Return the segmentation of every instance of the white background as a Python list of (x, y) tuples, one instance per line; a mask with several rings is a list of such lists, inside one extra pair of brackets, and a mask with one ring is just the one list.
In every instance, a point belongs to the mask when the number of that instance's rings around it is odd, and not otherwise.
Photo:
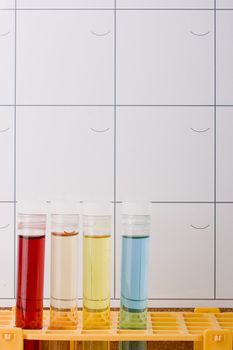
[[(74, 197), (78, 200), (99, 200), (112, 201), (115, 222), (112, 243), (112, 305), (119, 305), (120, 289), (120, 222), (121, 202), (127, 200), (147, 200), (152, 202), (152, 235), (151, 239), (149, 306), (233, 306), (233, 257), (232, 253), (233, 235), (233, 55), (233, 0), (0, 0), (0, 259), (0, 306), (14, 304), (16, 265), (16, 222), (17, 200), (29, 198), (51, 199), (65, 196)], [(48, 231), (46, 258), (45, 298), (49, 299), (49, 235)]]

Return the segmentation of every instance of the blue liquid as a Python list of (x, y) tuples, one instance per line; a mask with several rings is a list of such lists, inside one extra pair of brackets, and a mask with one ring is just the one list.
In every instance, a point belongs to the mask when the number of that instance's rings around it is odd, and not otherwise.
[(148, 289), (148, 267), (149, 245), (149, 236), (123, 236), (122, 243), (122, 256), (121, 279), (121, 305), (129, 311), (136, 312), (144, 311), (147, 307)]
[(147, 348), (147, 342), (143, 341), (128, 341), (124, 342), (121, 342), (119, 348), (121, 350), (146, 350)]
[[(122, 241), (122, 255), (121, 278), (121, 300), (120, 323), (120, 328), (124, 329), (146, 329), (147, 323), (147, 309), (148, 287), (148, 267), (149, 245), (149, 236), (123, 236)], [(119, 347), (120, 350), (147, 350), (147, 343), (143, 341), (123, 341), (125, 342), (120, 342)]]

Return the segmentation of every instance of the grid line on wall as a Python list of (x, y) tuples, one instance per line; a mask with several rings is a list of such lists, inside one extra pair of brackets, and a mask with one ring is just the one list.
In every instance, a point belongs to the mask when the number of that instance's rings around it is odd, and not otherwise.
[[(121, 8), (117, 8), (116, 6), (113, 8), (84, 8), (16, 8), (16, 11), (116, 11), (114, 10), (121, 11), (170, 11), (180, 11), (178, 10), (185, 11), (215, 11), (215, 8)], [(11, 8), (5, 8), (1, 9), (0, 7), (0, 10), (5, 10), (9, 11), (10, 10), (15, 11), (15, 9)], [(218, 9), (221, 10), (225, 10), (223, 9)], [(233, 9), (229, 9), (229, 10), (233, 10)]]
[(201, 104), (197, 104), (193, 105), (187, 104), (139, 104), (119, 104), (115, 103), (117, 104), (0, 104), (0, 107), (52, 107), (68, 107), (66, 108), (73, 107), (124, 107), (198, 107), (231, 107), (232, 109), (233, 105), (231, 104)]
[(15, 8), (0, 8), (0, 11), (15, 11), (17, 12), (22, 11), (114, 11), (115, 9), (118, 11), (213, 11), (211, 12), (220, 11), (233, 11), (233, 8), (219, 8), (218, 9), (216, 4), (214, 8), (115, 8), (64, 8)]
[(116, 79), (117, 73), (117, 44), (116, 39), (117, 31), (116, 33), (117, 25), (117, 13), (116, 9), (117, 3), (116, 5), (117, 0), (114, 1), (115, 6), (114, 13), (114, 300), (116, 297), (116, 268), (117, 264), (116, 259), (117, 255), (116, 252), (116, 241), (117, 243), (116, 235), (117, 237), (116, 228), (116, 208), (117, 188), (117, 144), (116, 146), (117, 138), (117, 77)]
[(14, 228), (13, 232), (14, 236), (14, 298), (16, 298), (16, 232), (17, 226), (16, 228), (17, 223), (16, 218), (16, 153), (16, 129), (17, 117), (16, 119), (17, 111), (17, 96), (16, 98), (17, 89), (16, 82), (17, 76), (16, 72), (17, 68), (17, 50), (17, 10), (16, 12), (17, 6), (17, 0), (15, 0), (15, 40), (14, 53), (15, 57), (14, 78), (14, 104), (15, 102), (14, 109)]
[[(156, 204), (216, 204), (233, 204), (233, 201), (196, 201), (149, 201), (149, 203)], [(0, 203), (5, 204), (17, 204), (17, 200), (8, 201), (2, 200), (0, 200)], [(111, 203), (120, 204), (123, 202), (121, 201), (110, 201)]]
[(216, 141), (217, 133), (216, 124), (217, 102), (217, 75), (216, 77), (217, 69), (216, 55), (217, 53), (217, 32), (216, 28), (217, 10), (216, 12), (217, 4), (217, 0), (214, 0), (215, 11), (214, 12), (214, 105), (215, 103), (214, 110), (214, 203), (214, 256), (214, 299), (216, 299), (217, 295), (217, 278), (216, 274), (217, 264), (217, 244), (216, 240), (217, 232), (216, 223), (217, 217), (216, 219), (217, 201), (217, 145)]
[[(115, 9), (118, 11), (210, 11), (214, 12), (215, 10), (220, 11), (233, 11), (233, 8), (217, 8), (217, 5), (213, 8), (167, 8), (121, 8), (123, 7), (116, 8), (118, 7), (110, 8), (80, 8), (16, 8), (16, 12), (23, 11), (114, 11)], [(15, 11), (15, 9), (13, 8), (0, 8), (1, 11)]]

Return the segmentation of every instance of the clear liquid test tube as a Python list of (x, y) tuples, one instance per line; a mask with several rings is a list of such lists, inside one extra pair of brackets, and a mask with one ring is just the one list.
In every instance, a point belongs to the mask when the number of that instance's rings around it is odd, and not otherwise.
[(76, 329), (78, 321), (77, 316), (77, 299), (78, 277), (78, 246), (79, 224), (79, 218), (78, 207), (76, 203), (66, 201), (62, 202), (51, 202), (51, 287), (50, 310), (50, 329)]

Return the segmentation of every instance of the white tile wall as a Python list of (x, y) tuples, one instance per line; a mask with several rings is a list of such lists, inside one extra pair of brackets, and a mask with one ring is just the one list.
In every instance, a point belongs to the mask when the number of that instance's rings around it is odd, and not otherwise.
[(113, 62), (114, 46), (113, 41), (114, 15), (113, 11), (45, 11), (22, 11), (18, 12), (17, 27), (17, 104), (27, 104), (60, 105), (91, 104), (113, 104), (113, 99), (114, 75)]
[(221, 299), (233, 299), (233, 288), (232, 271), (233, 267), (232, 250), (232, 244), (231, 246), (233, 231), (233, 204), (226, 203), (228, 204), (218, 204), (217, 207), (217, 297)]
[(222, 9), (233, 9), (233, 4), (232, 0), (216, 0), (217, 4), (217, 8)]
[(15, 53), (14, 49), (15, 45), (15, 18), (14, 11), (9, 10), (0, 11), (0, 50), (1, 54), (0, 59), (0, 105), (14, 104), (14, 99), (15, 65)]
[(23, 107), (18, 108), (17, 119), (17, 199), (30, 198), (52, 199), (72, 196), (80, 200), (113, 200), (113, 110), (109, 107)]
[(233, 140), (232, 136), (233, 130), (233, 107), (219, 107), (217, 110), (217, 200), (221, 202), (230, 201), (228, 202), (233, 202), (233, 156), (231, 151), (233, 146)]
[(127, 8), (154, 9), (163, 8), (175, 9), (179, 8), (184, 9), (210, 9), (214, 8), (214, 1), (212, 0), (159, 0), (117, 0), (117, 8)]
[(203, 107), (188, 108), (152, 107), (118, 107), (117, 112), (117, 200), (138, 200), (142, 199), (153, 201), (213, 201), (214, 191), (213, 170), (214, 120), (213, 108)]
[(24, 9), (29, 9), (27, 8), (34, 9), (44, 9), (48, 8), (57, 9), (64, 9), (71, 8), (69, 9), (91, 8), (114, 8), (114, 0), (17, 0), (17, 8)]
[(117, 104), (136, 105), (140, 104), (151, 105), (155, 104), (168, 105), (192, 105), (213, 104), (214, 92), (213, 86), (214, 82), (213, 37), (213, 11), (183, 11), (121, 11), (117, 13)]
[(6, 107), (0, 106), (0, 170), (1, 168), (0, 175), (0, 201), (14, 201), (14, 107)]
[(8, 9), (15, 9), (15, 0), (0, 0), (0, 9), (5, 9), (3, 10)]
[(177, 298), (186, 299), (204, 299), (213, 298), (214, 272), (214, 239), (213, 220), (214, 206), (211, 204), (158, 204), (153, 206), (152, 236), (151, 237), (150, 253), (152, 257), (150, 269), (150, 285), (149, 296), (152, 298), (173, 299)]
[(231, 44), (231, 37), (233, 29), (233, 11), (218, 11), (217, 18), (217, 45), (218, 49), (217, 52), (217, 103), (221, 105), (233, 105), (233, 68), (232, 64), (233, 58), (233, 47)]
[(0, 245), (1, 249), (0, 260), (0, 273), (1, 277), (0, 282), (0, 299), (9, 299), (14, 297), (14, 204), (6, 203), (0, 203)]

